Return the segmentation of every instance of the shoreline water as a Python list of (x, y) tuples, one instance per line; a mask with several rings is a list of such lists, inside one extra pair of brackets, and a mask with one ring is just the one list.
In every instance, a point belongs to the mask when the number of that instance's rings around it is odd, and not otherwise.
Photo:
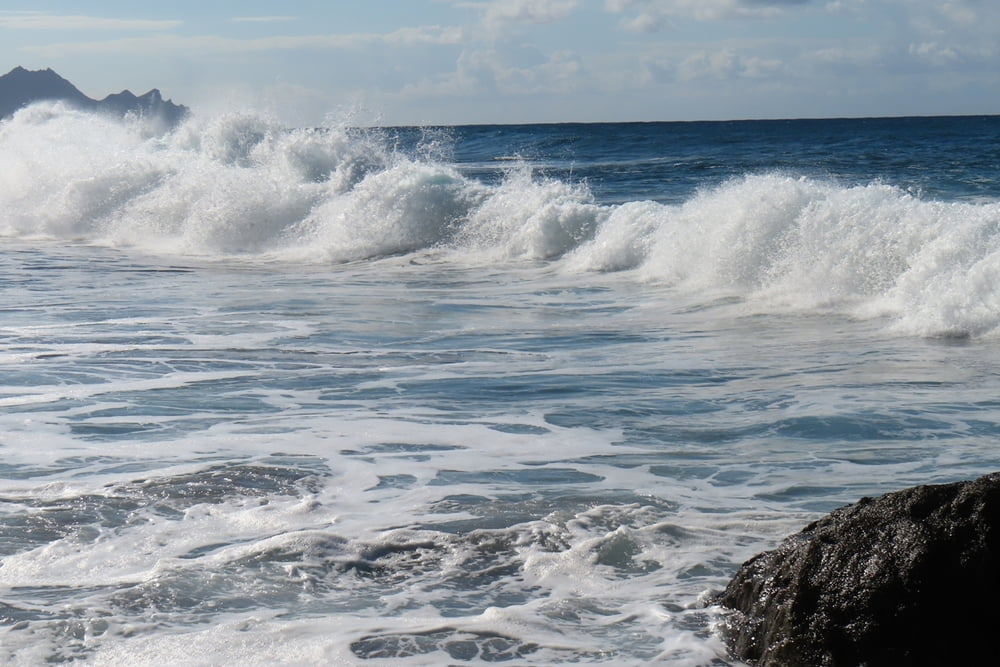
[(977, 162), (984, 146), (954, 126), (930, 139), (801, 133), (768, 148), (706, 136), (645, 136), (637, 126), (584, 136), (558, 128), (454, 130), (451, 136), (277, 130), (252, 113), (200, 121), (161, 137), (47, 106), (0, 126), (3, 318), (0, 322), (0, 497), (0, 657), (15, 664), (78, 659), (94, 664), (308, 663), (649, 662), (676, 665), (731, 664), (703, 601), (747, 559), (835, 507), (905, 486), (975, 477), (1000, 465), (994, 445), (1000, 424), (993, 272), (999, 204), (996, 166)]

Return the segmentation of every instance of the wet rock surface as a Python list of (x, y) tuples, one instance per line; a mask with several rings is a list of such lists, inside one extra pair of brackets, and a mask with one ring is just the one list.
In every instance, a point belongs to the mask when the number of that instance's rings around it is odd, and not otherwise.
[(715, 602), (733, 611), (722, 630), (734, 656), (754, 664), (772, 666), (993, 664), (997, 654), (995, 630), (999, 612), (996, 603), (1000, 587), (1000, 472), (973, 481), (913, 487), (841, 508), (785, 540), (777, 549), (760, 554), (745, 563)]

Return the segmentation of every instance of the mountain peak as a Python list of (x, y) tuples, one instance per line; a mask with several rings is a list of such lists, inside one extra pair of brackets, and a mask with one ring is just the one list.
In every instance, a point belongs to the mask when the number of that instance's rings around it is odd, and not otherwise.
[(162, 117), (168, 124), (174, 125), (190, 112), (185, 106), (175, 104), (170, 100), (164, 100), (159, 90), (154, 88), (138, 98), (127, 89), (98, 101), (87, 97), (72, 84), (49, 68), (42, 70), (27, 70), (21, 66), (17, 66), (0, 78), (0, 119), (11, 115), (24, 106), (43, 100), (60, 100), (82, 109), (107, 112), (122, 116), (128, 113)]

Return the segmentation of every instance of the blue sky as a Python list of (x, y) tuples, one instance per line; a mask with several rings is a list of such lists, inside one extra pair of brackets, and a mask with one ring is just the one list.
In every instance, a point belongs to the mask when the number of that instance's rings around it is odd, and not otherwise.
[(1000, 2), (989, 0), (376, 0), (357, 2), (306, 0), (224, 2), (215, 0), (139, 3), (114, 0), (58, 3), (14, 2), (0, 9), (0, 69), (51, 67), (94, 98), (127, 88), (138, 94), (155, 86), (174, 100), (208, 112), (248, 105), (274, 114), (289, 124), (318, 124), (328, 114), (353, 113), (355, 123), (422, 124), (722, 119), (1000, 113)]

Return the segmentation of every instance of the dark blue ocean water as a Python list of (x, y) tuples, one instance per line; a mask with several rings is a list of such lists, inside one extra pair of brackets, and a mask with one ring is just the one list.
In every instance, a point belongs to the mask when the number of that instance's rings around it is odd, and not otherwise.
[(41, 104), (0, 124), (0, 660), (14, 664), (81, 661), (87, 664), (734, 664), (715, 630), (722, 611), (705, 604), (744, 560), (837, 506), (908, 485), (966, 479), (1000, 468), (1000, 117), (291, 130), (253, 112), (195, 118), (166, 136), (136, 120), (124, 123)]
[(997, 169), (1000, 117), (994, 116), (645, 123), (612, 123), (408, 128), (397, 131), (401, 144), (410, 147), (438, 132), (449, 148), (449, 157), (477, 178), (495, 182), (498, 163), (515, 157), (560, 180), (585, 179), (600, 202), (615, 204), (644, 199), (670, 204), (682, 203), (700, 189), (715, 187), (749, 173), (779, 172), (822, 179), (832, 179), (846, 186), (882, 181), (927, 197), (951, 199), (996, 198), (998, 188)]

